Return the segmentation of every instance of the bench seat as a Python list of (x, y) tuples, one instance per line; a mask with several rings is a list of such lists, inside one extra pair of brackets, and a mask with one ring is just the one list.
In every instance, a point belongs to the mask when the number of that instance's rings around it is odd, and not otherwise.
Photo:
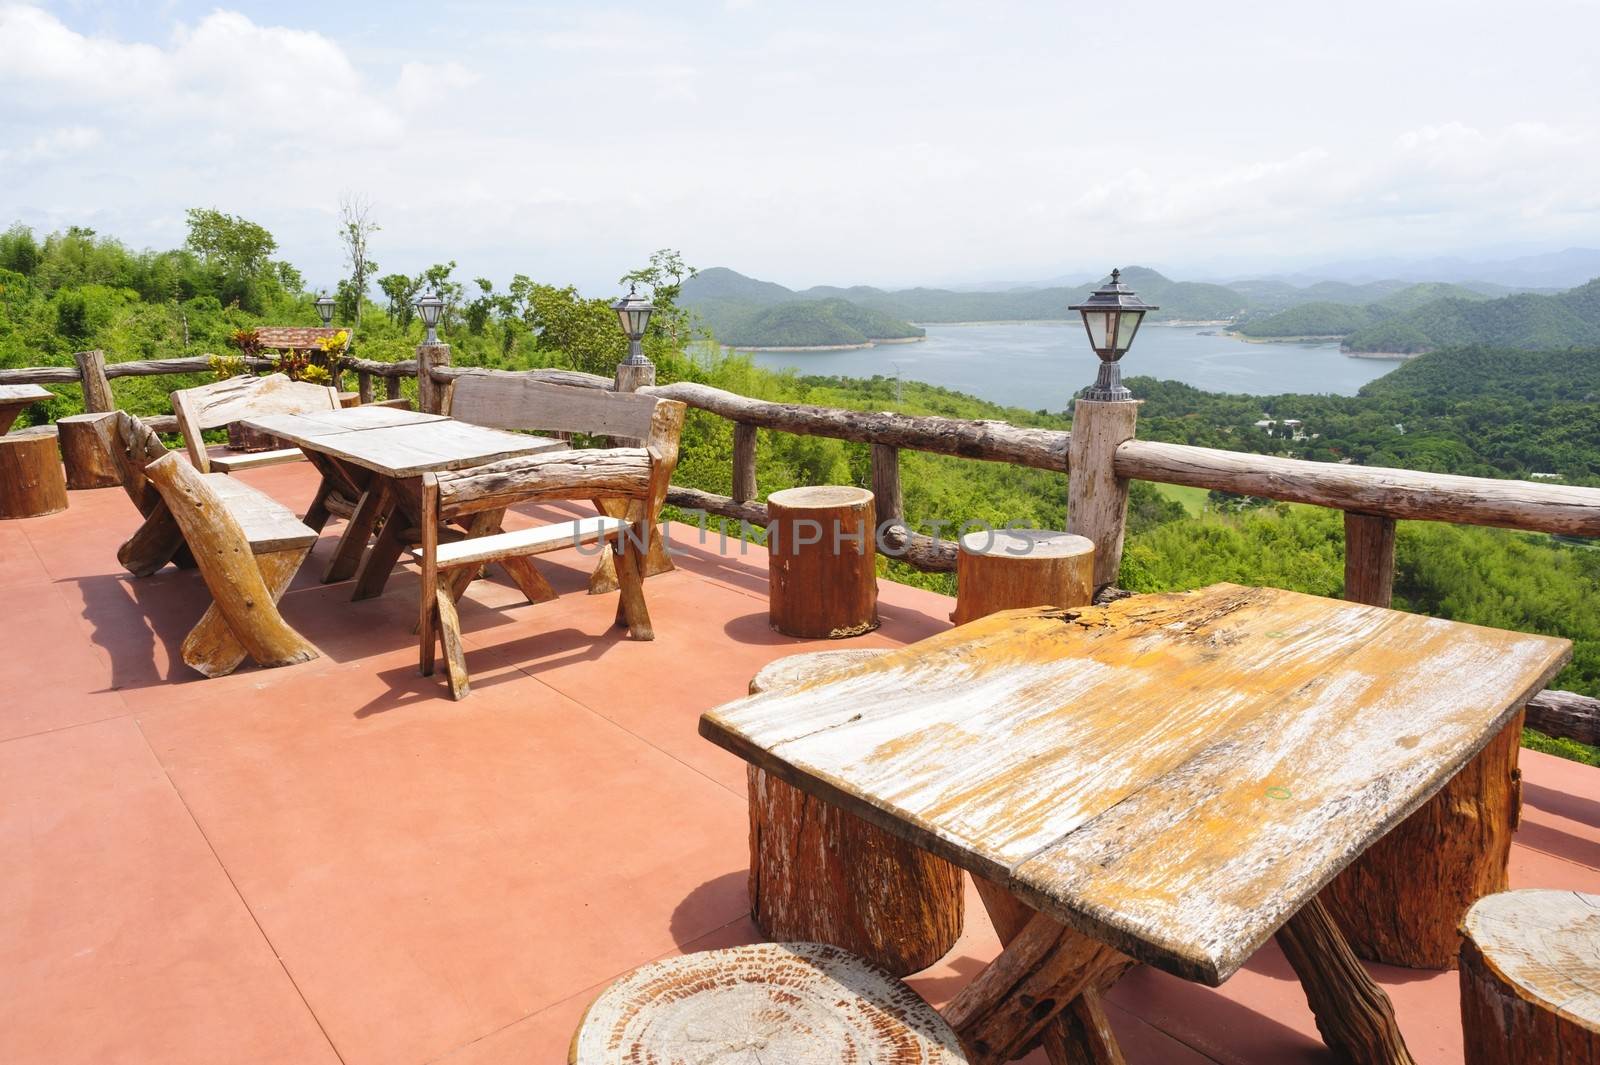
[(311, 547), (319, 535), (296, 517), (292, 511), (262, 491), (224, 473), (203, 474), (205, 483), (220, 499), (242, 530), (254, 555)]
[(297, 447), (255, 452), (211, 454), (209, 463), (212, 470), (229, 473), (290, 462), (305, 460), (305, 454)]
[[(441, 569), (451, 569), (469, 565), (493, 562), (504, 558), (542, 554), (581, 544), (593, 543), (621, 533), (629, 525), (624, 519), (605, 516), (595, 516), (571, 521), (505, 532), (440, 544), (436, 551), (436, 565)], [(419, 547), (411, 549), (410, 554), (420, 562), (425, 552)]]

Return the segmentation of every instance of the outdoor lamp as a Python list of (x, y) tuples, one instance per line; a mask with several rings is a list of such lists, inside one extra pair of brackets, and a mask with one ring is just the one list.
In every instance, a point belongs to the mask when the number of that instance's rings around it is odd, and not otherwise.
[(1084, 399), (1102, 401), (1131, 401), (1132, 393), (1121, 384), (1119, 361), (1129, 348), (1145, 314), (1159, 308), (1145, 303), (1136, 294), (1120, 281), (1120, 270), (1113, 269), (1109, 284), (1097, 290), (1083, 303), (1068, 308), (1081, 313), (1091, 346), (1101, 361), (1096, 383), (1081, 394)]
[(324, 290), (314, 303), (316, 309), (321, 319), (324, 328), (330, 328), (335, 306), (335, 302)]
[(415, 306), (426, 330), (424, 344), (438, 344), (438, 339), (435, 330), (445, 303), (436, 292), (430, 292), (417, 300)]
[(648, 300), (637, 295), (634, 286), (630, 285), (630, 293), (611, 304), (611, 308), (616, 312), (622, 329), (630, 341), (630, 351), (626, 363), (632, 365), (649, 365), (649, 360), (643, 355), (641, 343), (654, 307)]

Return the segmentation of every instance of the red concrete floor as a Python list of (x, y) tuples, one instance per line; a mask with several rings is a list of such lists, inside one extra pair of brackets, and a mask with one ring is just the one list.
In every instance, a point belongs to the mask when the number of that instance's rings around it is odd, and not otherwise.
[[(283, 603), (284, 614), (324, 651), (313, 663), (204, 681), (177, 661), (177, 646), (208, 600), (197, 574), (173, 570), (135, 581), (114, 560), (137, 517), (120, 489), (73, 493), (66, 513), (0, 524), (0, 603), (8, 650), (0, 664), (0, 1061), (10, 1065), (141, 1063), (519, 1063), (559, 1061), (586, 1001), (614, 976), (655, 957), (755, 939), (745, 902), (746, 831), (743, 763), (696, 737), (698, 714), (745, 691), (749, 677), (768, 660), (817, 644), (781, 638), (766, 627), (764, 555), (678, 528), (679, 569), (646, 585), (658, 640), (634, 644), (611, 627), (614, 597), (583, 594), (589, 562), (573, 552), (542, 564), (562, 598), (532, 607), (500, 580), (475, 583), (461, 612), (475, 692), (461, 705), (415, 669), (415, 570), (402, 566), (381, 599), (352, 604), (348, 586), (318, 583), (332, 543), (321, 543)], [(1110, 995), (1111, 1014), (1131, 1063), (1329, 1062), (1284, 959), (1269, 946), (1221, 989), (1204, 989), (1143, 968)], [(1526, 809), (1513, 860), (1514, 884), (1600, 890), (1600, 772), (1524, 751)], [(1419, 1063), (1460, 1062), (1456, 976), (1379, 968)], [(949, 599), (885, 582), (882, 630), (851, 645), (899, 645), (948, 627)], [(974, 895), (965, 936), (946, 959), (911, 982), (936, 1003), (948, 1000), (998, 949)], [(298, 510), (312, 494), (310, 469), (301, 463), (243, 475)]]

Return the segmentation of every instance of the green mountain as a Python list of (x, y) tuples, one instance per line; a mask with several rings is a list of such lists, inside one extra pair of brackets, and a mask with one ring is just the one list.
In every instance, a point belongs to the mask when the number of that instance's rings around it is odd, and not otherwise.
[(870, 308), (860, 306), (844, 299), (824, 299), (787, 302), (728, 317), (723, 328), (716, 331), (718, 341), (736, 347), (819, 347), (864, 344), (877, 340), (918, 339), (925, 335), (925, 330)]
[(1453, 297), (1434, 300), (1372, 323), (1350, 334), (1344, 343), (1347, 351), (1420, 353), (1442, 347), (1481, 344), (1533, 350), (1558, 350), (1576, 346), (1600, 344), (1600, 278), (1580, 287), (1554, 296), (1523, 293), (1490, 300)]
[[(1285, 338), (1315, 336), (1343, 337), (1441, 299), (1484, 301), (1491, 297), (1473, 287), (1443, 283), (1421, 283), (1394, 288), (1390, 281), (1358, 286), (1329, 282), (1298, 290), (1307, 293), (1316, 292), (1330, 298), (1293, 306), (1273, 314), (1249, 319), (1237, 331), (1244, 336), (1259, 338)], [(1379, 290), (1387, 293), (1371, 302), (1359, 304), (1343, 298), (1359, 292), (1370, 295)]]

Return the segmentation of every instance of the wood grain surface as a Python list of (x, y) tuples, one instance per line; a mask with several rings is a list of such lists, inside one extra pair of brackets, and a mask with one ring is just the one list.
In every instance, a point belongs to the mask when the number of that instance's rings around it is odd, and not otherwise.
[(391, 478), (413, 477), (425, 472), (466, 469), (517, 456), (567, 447), (562, 441), (475, 426), (444, 417), (379, 406), (361, 406), (310, 415), (274, 415), (245, 419), (246, 424), (301, 446)]
[(1494, 630), (1278, 590), (1219, 585), (1198, 592), (1134, 597), (1101, 607), (1005, 611), (794, 689), (742, 699), (703, 715), (701, 734), (785, 779), (1010, 888), (1030, 904), (1138, 958), (1188, 978), (1219, 984), (1335, 874), (1454, 775), (1570, 657), (1569, 641)]

